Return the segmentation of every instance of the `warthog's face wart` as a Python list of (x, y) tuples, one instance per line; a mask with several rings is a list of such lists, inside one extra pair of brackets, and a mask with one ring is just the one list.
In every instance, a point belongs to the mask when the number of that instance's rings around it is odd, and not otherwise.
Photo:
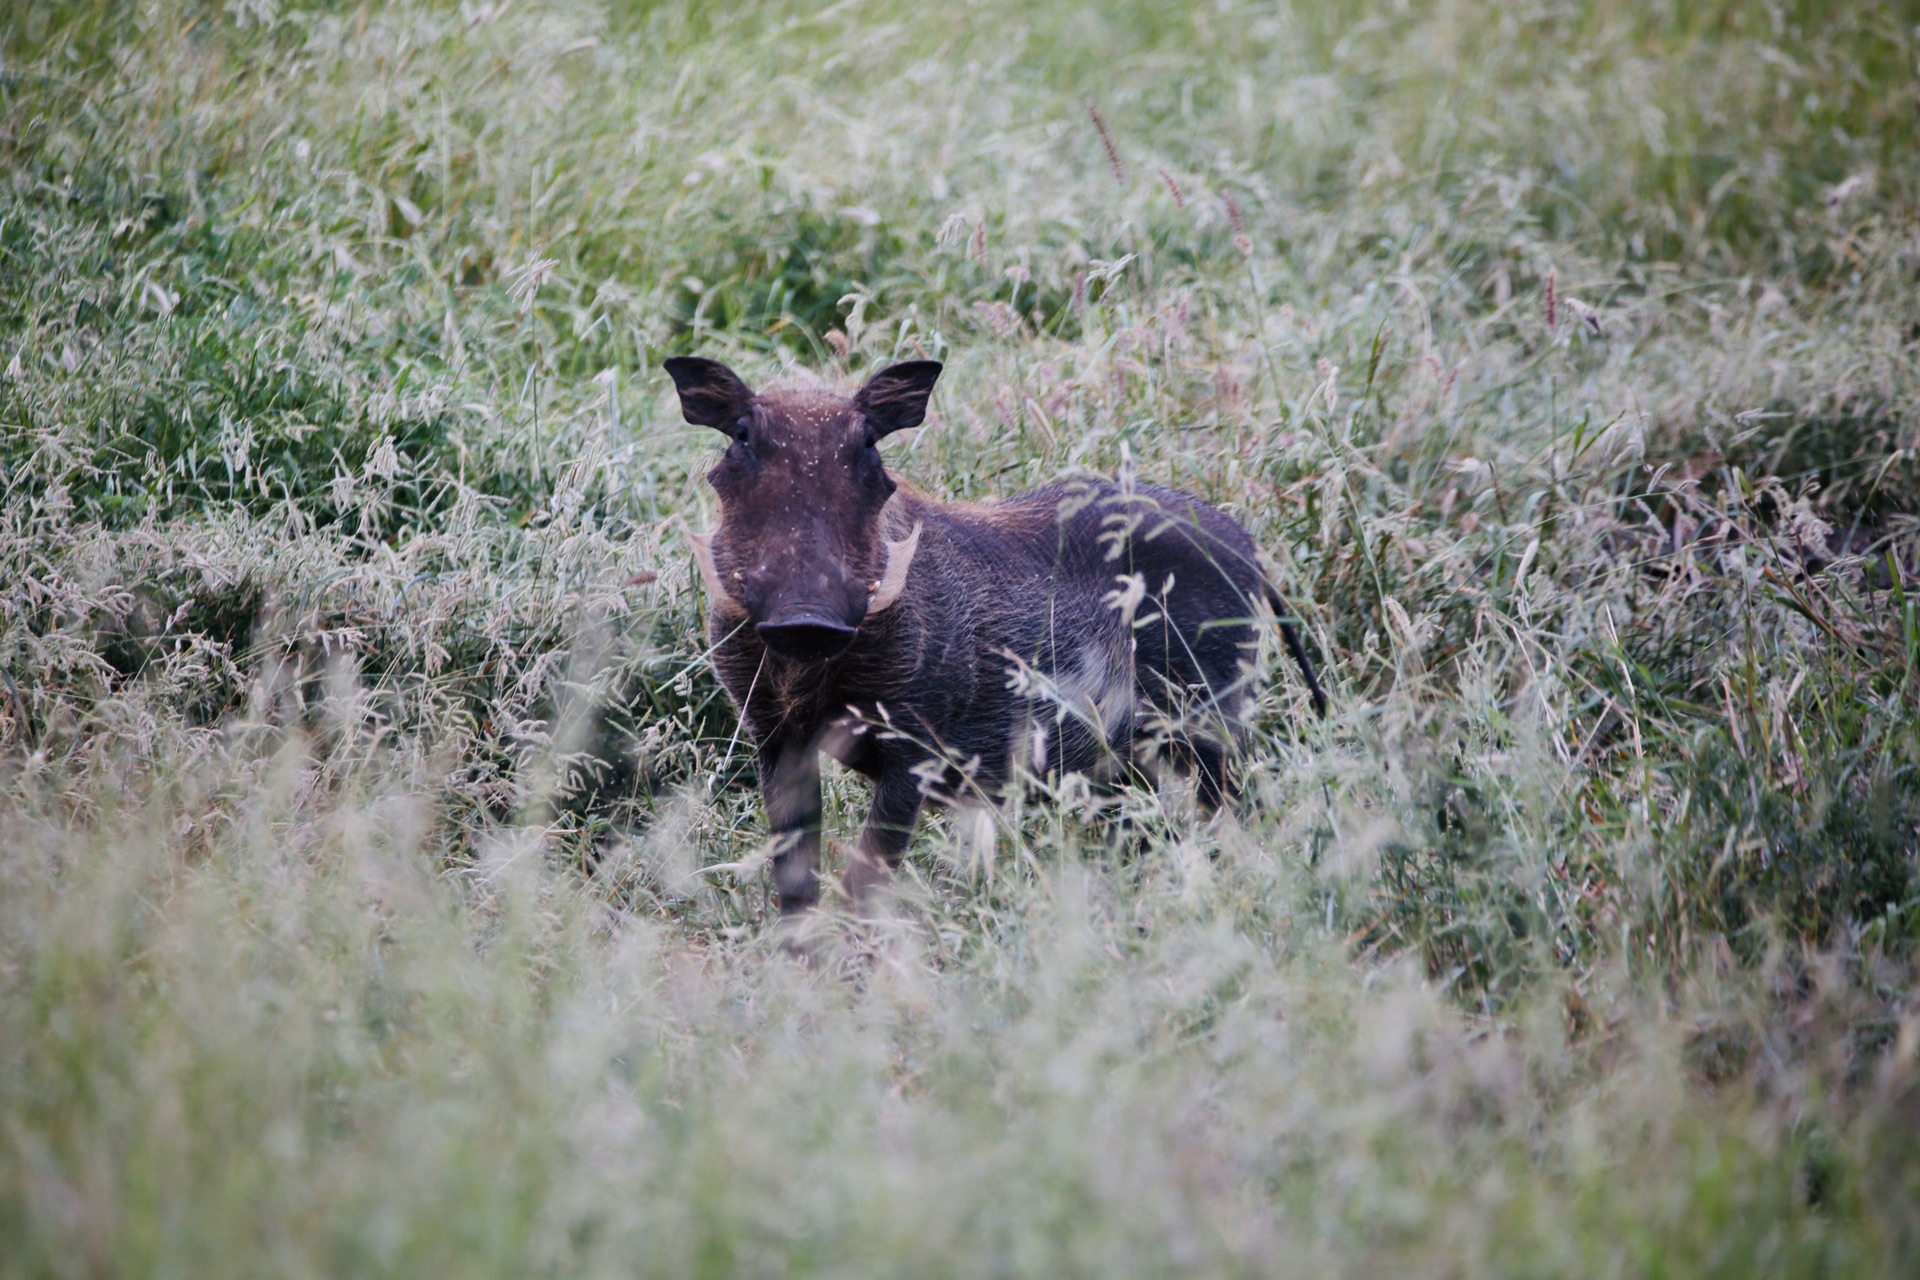
[(744, 616), (771, 651), (795, 661), (824, 661), (847, 649), (868, 617), (897, 600), (915, 541), (889, 544), (883, 535), (882, 511), (895, 489), (876, 447), (885, 434), (920, 424), (941, 365), (916, 361), (885, 369), (850, 399), (824, 391), (784, 390), (756, 396), (728, 367), (707, 359), (681, 358), (667, 361), (688, 422), (715, 428), (730, 437), (723, 456), (706, 476), (720, 500), (721, 520), (709, 543), (695, 540), (715, 606)]

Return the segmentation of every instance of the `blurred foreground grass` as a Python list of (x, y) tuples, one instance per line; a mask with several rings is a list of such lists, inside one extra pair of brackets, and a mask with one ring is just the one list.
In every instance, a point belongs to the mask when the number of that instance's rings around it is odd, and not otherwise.
[[(1580, 2), (1147, 6), (217, 4), (59, 0), (0, 17), (0, 1275), (562, 1273), (1897, 1275), (1920, 1253), (1915, 945), (1920, 894), (1920, 14), (1907, 5)], [(671, 518), (703, 519), (707, 433), (678, 423), (657, 362), (696, 349), (750, 374), (850, 378), (908, 353), (947, 360), (934, 420), (888, 459), (936, 491), (977, 498), (1131, 456), (1143, 475), (1207, 494), (1253, 528), (1307, 620), (1336, 701), (1323, 729), (1275, 661), (1239, 823), (1200, 824), (1181, 785), (1103, 803), (1071, 782), (1013, 799), (993, 826), (929, 822), (893, 919), (863, 926), (828, 912), (823, 964), (802, 970), (771, 946), (759, 815), (731, 714), (702, 665), (700, 605)], [(830, 787), (831, 822), (850, 832), (861, 789)]]

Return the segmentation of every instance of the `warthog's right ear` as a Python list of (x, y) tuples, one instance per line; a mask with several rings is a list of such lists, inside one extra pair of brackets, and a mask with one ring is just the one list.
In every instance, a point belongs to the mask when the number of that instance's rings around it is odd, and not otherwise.
[(928, 400), (943, 367), (940, 362), (923, 360), (895, 364), (876, 374), (854, 397), (853, 403), (876, 435), (882, 437), (896, 431), (919, 426), (925, 417)]
[(684, 418), (691, 424), (709, 426), (732, 434), (742, 417), (748, 413), (753, 393), (730, 368), (714, 360), (695, 357), (677, 357), (665, 361), (663, 367), (676, 383)]

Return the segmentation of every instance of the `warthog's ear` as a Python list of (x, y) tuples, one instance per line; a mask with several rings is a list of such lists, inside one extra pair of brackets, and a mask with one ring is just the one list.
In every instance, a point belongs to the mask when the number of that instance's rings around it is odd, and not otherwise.
[(663, 367), (676, 383), (684, 418), (691, 424), (709, 426), (732, 434), (742, 417), (748, 413), (753, 393), (730, 368), (714, 360), (695, 357), (677, 357), (665, 361)]
[(853, 403), (877, 436), (884, 436), (896, 431), (919, 426), (925, 418), (927, 403), (943, 367), (938, 361), (912, 361), (893, 365), (876, 374), (854, 397)]

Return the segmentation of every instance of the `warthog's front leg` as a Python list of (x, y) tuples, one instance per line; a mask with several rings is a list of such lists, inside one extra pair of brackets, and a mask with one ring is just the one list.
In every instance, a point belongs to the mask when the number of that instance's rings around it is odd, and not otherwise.
[(763, 744), (758, 757), (763, 798), (771, 835), (778, 844), (772, 865), (776, 896), (783, 915), (813, 908), (819, 897), (817, 868), (821, 834), (822, 805), (819, 757), (815, 744), (775, 736)]
[(918, 779), (910, 769), (896, 767), (882, 772), (876, 784), (868, 819), (846, 872), (845, 882), (849, 895), (857, 905), (864, 905), (873, 890), (889, 881), (911, 838), (923, 801)]

